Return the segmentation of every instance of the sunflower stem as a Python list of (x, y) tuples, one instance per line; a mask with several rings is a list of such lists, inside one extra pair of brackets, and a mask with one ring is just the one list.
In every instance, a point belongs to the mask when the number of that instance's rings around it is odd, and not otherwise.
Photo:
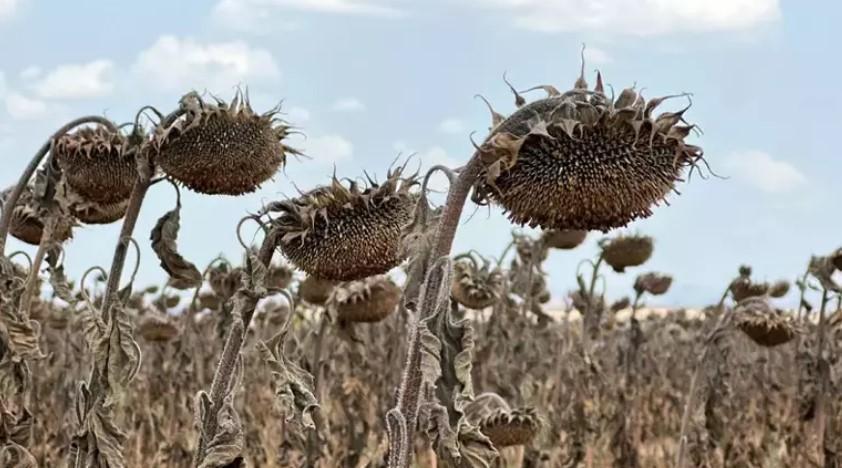
[[(389, 436), (389, 468), (407, 468), (411, 464), (414, 435), (421, 399), (421, 393), (424, 381), (421, 368), (422, 356), (419, 321), (426, 318), (435, 308), (429, 302), (435, 302), (441, 287), (445, 287), (440, 269), (436, 268), (427, 275), (418, 304), (418, 315), (412, 319), (406, 362), (399, 387), (396, 405), (387, 415), (387, 424)], [(425, 271), (440, 258), (449, 256), (464, 206), (471, 188), (480, 172), (481, 166), (480, 154), (477, 150), (459, 174), (456, 180), (449, 188), (448, 194), (436, 232), (428, 266)]]
[(42, 232), (42, 236), (37, 250), (35, 256), (32, 261), (23, 296), (21, 299), (19, 310), (22, 318), (27, 319), (30, 315), (30, 311), (33, 298), (38, 280), (39, 271), (47, 250), (52, 242), (53, 235), (58, 219), (54, 216), (50, 216)]
[(93, 123), (102, 125), (112, 131), (117, 132), (117, 127), (109, 120), (103, 117), (97, 116), (87, 116), (72, 120), (63, 126), (50, 137), (41, 147), (36, 153), (22, 173), (17, 183), (9, 196), (5, 201), (3, 205), (2, 216), (0, 216), (0, 255), (5, 254), (5, 245), (11, 223), (12, 214), (17, 203), (25, 187), (45, 156), (49, 153), (53, 142), (57, 140), (76, 127), (84, 124)]

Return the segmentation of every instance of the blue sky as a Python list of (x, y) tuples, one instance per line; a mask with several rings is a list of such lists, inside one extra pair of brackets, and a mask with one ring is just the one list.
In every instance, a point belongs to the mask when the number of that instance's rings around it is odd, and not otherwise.
[[(130, 120), (138, 107), (150, 103), (165, 112), (175, 107), (179, 96), (193, 89), (230, 97), (237, 85), (248, 87), (256, 110), (265, 110), (282, 100), (287, 117), (308, 136), (292, 142), (313, 157), (309, 160), (290, 160), (286, 170), (253, 195), (237, 198), (185, 195), (180, 250), (200, 266), (218, 254), (238, 255), (233, 229), (239, 217), (267, 202), (328, 181), (335, 165), (338, 174), (354, 177), (365, 171), (382, 175), (398, 153), (415, 153), (422, 164), (461, 165), (471, 153), (470, 132), (482, 138), (490, 119), (477, 93), (485, 95), (501, 113), (511, 112), (515, 104), (501, 77), (505, 71), (518, 88), (550, 83), (567, 90), (578, 75), (580, 43), (586, 42), (590, 80), (597, 67), (616, 90), (637, 83), (647, 97), (692, 91), (695, 105), (687, 115), (705, 131), (694, 143), (702, 145), (713, 168), (730, 179), (692, 180), (651, 218), (631, 224), (627, 230), (655, 236), (657, 249), (649, 264), (624, 276), (608, 274), (609, 296), (627, 293), (635, 272), (658, 270), (676, 275), (672, 291), (654, 304), (697, 305), (714, 302), (740, 263), (752, 264), (759, 279), (795, 278), (813, 253), (825, 253), (842, 244), (841, 183), (842, 166), (834, 136), (842, 134), (840, 68), (833, 51), (842, 38), (838, 27), (842, 5), (835, 1), (719, 0), (429, 0), (222, 0), (215, 2), (153, 0), (141, 2), (0, 0), (0, 186), (9, 186), (44, 139), (62, 123), (81, 114), (103, 114), (121, 122)], [(493, 256), (502, 250), (512, 228), (498, 210), (480, 209), (458, 232), (456, 250), (472, 248)], [(76, 277), (90, 265), (108, 266), (119, 224), (78, 230), (67, 250), (70, 273)], [(146, 242), (155, 220), (175, 203), (171, 188), (156, 185), (144, 207), (135, 237), (144, 245), (140, 282), (160, 282), (165, 278)], [(548, 266), (553, 293), (561, 295), (574, 285), (573, 274), (578, 260), (596, 255), (597, 232), (577, 251), (551, 254)]]

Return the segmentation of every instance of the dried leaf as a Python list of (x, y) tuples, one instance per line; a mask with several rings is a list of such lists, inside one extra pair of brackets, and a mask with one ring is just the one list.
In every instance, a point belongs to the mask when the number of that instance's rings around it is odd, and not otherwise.
[(283, 348), (288, 332), (288, 325), (280, 332), (267, 343), (259, 342), (257, 346), (263, 358), (272, 371), (276, 401), (282, 414), (286, 415), (287, 420), (297, 419), (306, 428), (315, 429), (312, 413), (320, 407), (314, 393), (314, 377), (308, 372), (293, 362), (287, 360), (284, 355)]
[(34, 456), (24, 447), (12, 441), (8, 441), (0, 447), (0, 466), (11, 468), (38, 468), (38, 463)]
[(56, 250), (52, 249), (47, 253), (46, 261), (48, 265), (49, 278), (49, 282), (56, 296), (69, 304), (73, 305), (78, 302), (76, 297), (73, 293), (64, 271), (64, 266), (58, 263), (59, 259)]
[[(198, 468), (222, 468), (243, 466), (244, 460), (242, 455), (244, 448), (244, 435), (240, 418), (233, 406), (233, 393), (229, 393), (224, 400), (223, 404), (217, 413), (217, 431), (206, 447), (199, 461)], [(200, 406), (200, 418), (210, 410), (211, 402), (203, 392), (199, 396)]]
[(170, 285), (175, 288), (188, 289), (200, 286), (202, 282), (202, 275), (193, 263), (191, 263), (178, 253), (176, 242), (180, 225), (180, 212), (181, 206), (179, 202), (175, 209), (167, 213), (158, 220), (151, 233), (152, 248), (158, 257), (162, 268), (171, 276)]
[(125, 312), (122, 305), (115, 303), (112, 307), (112, 317), (109, 324), (107, 335), (101, 338), (96, 349), (96, 360), (99, 371), (107, 379), (109, 391), (105, 406), (110, 406), (114, 399), (119, 397), (134, 377), (139, 369), (141, 362), (141, 353), (140, 348), (134, 338), (132, 324), (130, 319)]

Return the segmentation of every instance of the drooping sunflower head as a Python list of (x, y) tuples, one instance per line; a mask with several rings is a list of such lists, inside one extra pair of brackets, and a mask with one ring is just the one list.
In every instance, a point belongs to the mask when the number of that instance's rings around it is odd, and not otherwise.
[(611, 266), (616, 272), (624, 272), (627, 267), (639, 266), (646, 262), (652, 255), (654, 247), (653, 239), (649, 236), (629, 235), (622, 235), (617, 237), (603, 240), (600, 244), (603, 258), (607, 264)]
[(551, 248), (563, 250), (569, 250), (577, 247), (582, 244), (587, 236), (587, 231), (581, 230), (566, 230), (555, 230), (545, 231), (542, 236), (542, 239), (545, 245)]
[(665, 294), (669, 289), (672, 283), (672, 277), (668, 275), (658, 273), (650, 272), (637, 277), (634, 284), (635, 291), (640, 294), (644, 292), (657, 296)]
[(152, 342), (157, 342), (162, 343), (170, 341), (179, 335), (179, 328), (170, 317), (152, 313), (148, 313), (143, 315), (139, 322), (138, 330), (140, 335), (146, 340)]
[(278, 108), (273, 109), (263, 114), (257, 114), (252, 108), (247, 97), (238, 92), (230, 104), (217, 99), (215, 103), (205, 101), (194, 91), (182, 97), (180, 104), (183, 115), (173, 123), (156, 128), (152, 143), (156, 151), (155, 160), (165, 173), (194, 191), (207, 194), (239, 195), (252, 192), (277, 172), (285, 162), (287, 154), (297, 154), (298, 151), (286, 145), (283, 140), (291, 133), (291, 127), (278, 117)]
[(788, 317), (783, 311), (771, 307), (765, 298), (759, 297), (750, 297), (739, 302), (735, 310), (735, 322), (738, 328), (757, 344), (767, 347), (772, 347), (789, 342), (799, 333), (799, 329), (792, 317)]
[(271, 204), (264, 211), (280, 213), (272, 222), (279, 233), (278, 246), (292, 264), (311, 275), (327, 280), (350, 281), (385, 273), (405, 260), (405, 253), (401, 241), (404, 228), (412, 221), (418, 195), (411, 188), (418, 184), (415, 176), (402, 177), (403, 167), (390, 171), (383, 185), (370, 180), (362, 186), (353, 180), (346, 185), (334, 177), (331, 185), (318, 188), (294, 199)]
[(505, 410), (497, 410), (480, 422), (480, 431), (490, 439), (495, 448), (502, 448), (528, 444), (535, 438), (540, 431), (542, 426), (536, 411), (530, 407), (525, 409)]
[[(36, 246), (40, 244), (44, 230), (44, 222), (37, 207), (37, 201), (33, 189), (27, 185), (22, 192), (12, 212), (12, 217), (10, 222), (9, 233), (20, 241)], [(63, 242), (72, 237), (73, 221), (63, 218), (58, 221), (52, 237), (57, 242)], [(5, 209), (5, 203), (15, 188), (12, 186), (0, 192), (0, 210)]]
[(374, 276), (358, 281), (344, 283), (336, 287), (328, 301), (328, 307), (334, 311), (340, 323), (371, 323), (383, 320), (395, 311), (399, 303), (401, 295), (401, 290), (392, 280), (385, 276)]
[(299, 283), (298, 292), (299, 296), (308, 303), (319, 305), (324, 304), (330, 296), (335, 286), (335, 281), (325, 280), (312, 276), (307, 276), (304, 280)]
[(127, 151), (130, 144), (129, 138), (118, 132), (114, 132), (102, 126), (95, 127), (83, 127), (56, 140), (53, 146), (52, 154), (64, 174), (64, 178), (71, 191), (87, 202), (105, 205), (115, 205), (128, 200), (137, 178), (136, 165), (132, 154)]
[(479, 310), (484, 309), (496, 303), (503, 296), (504, 280), (503, 272), (486, 259), (482, 258), (477, 260), (470, 254), (459, 257), (454, 264), (454, 273), (451, 288), (451, 296), (458, 302), (467, 308)]
[(517, 94), (519, 109), (506, 119), (496, 113), (491, 133), (479, 149), (482, 166), (480, 176), (474, 187), (473, 200), (480, 204), (495, 202), (503, 207), (513, 222), (546, 229), (598, 229), (604, 231), (623, 226), (636, 219), (651, 216), (653, 206), (658, 205), (681, 179), (684, 169), (702, 162), (702, 149), (684, 142), (695, 126), (684, 121), (684, 114), (690, 106), (676, 112), (655, 113), (656, 108), (671, 96), (647, 100), (633, 88), (624, 89), (616, 99), (606, 96), (601, 77), (598, 73), (595, 89), (589, 90), (582, 75), (572, 90), (562, 93), (551, 86), (532, 87), (547, 91), (549, 97), (528, 103)]

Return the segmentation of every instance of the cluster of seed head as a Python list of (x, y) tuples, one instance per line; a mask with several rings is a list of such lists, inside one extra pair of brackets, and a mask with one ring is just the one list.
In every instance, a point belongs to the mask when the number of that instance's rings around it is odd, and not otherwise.
[(776, 282), (772, 284), (765, 282), (753, 282), (751, 278), (752, 269), (748, 266), (744, 265), (740, 267), (738, 277), (733, 280), (729, 286), (729, 290), (735, 302), (739, 302), (749, 298), (769, 296), (773, 298), (779, 298), (784, 296), (788, 293), (790, 285), (788, 281), (782, 280)]
[(686, 123), (682, 115), (689, 107), (677, 112), (653, 113), (658, 106), (671, 96), (647, 100), (632, 88), (623, 90), (616, 99), (607, 97), (599, 74), (595, 88), (590, 91), (583, 77), (578, 79), (573, 90), (561, 93), (552, 86), (536, 86), (548, 92), (549, 97), (526, 104), (517, 94), (518, 110), (506, 119), (494, 112), (495, 121), (490, 135), (478, 151), (484, 164), (483, 175), (474, 186), (473, 201), (482, 204), (493, 201), (502, 205), (513, 222), (551, 229), (597, 229), (605, 231), (651, 215), (653, 206), (659, 204), (674, 187), (686, 167), (696, 165), (702, 158), (702, 148), (684, 143), (694, 126)]
[(373, 276), (363, 280), (344, 283), (336, 287), (327, 302), (329, 308), (335, 312), (340, 322), (349, 323), (364, 323), (379, 322), (387, 317), (396, 310), (401, 296), (401, 290), (390, 278), (383, 276)]
[(627, 236), (622, 235), (617, 237), (605, 240), (599, 244), (602, 250), (602, 257), (606, 263), (612, 267), (617, 272), (623, 273), (627, 267), (632, 267), (639, 266), (648, 261), (652, 254), (654, 249), (653, 239), (648, 236), (631, 235)]
[(230, 104), (218, 100), (214, 103), (204, 101), (195, 91), (184, 96), (181, 101), (183, 116), (170, 125), (157, 127), (151, 143), (156, 152), (155, 160), (165, 173), (198, 193), (236, 195), (254, 191), (264, 182), (273, 176), (285, 162), (287, 153), (298, 154), (296, 150), (285, 145), (283, 141), (291, 132), (291, 128), (279, 118), (277, 108), (263, 114), (258, 114), (253, 111), (247, 98), (238, 93)]
[(786, 343), (793, 339), (799, 332), (797, 325), (791, 317), (787, 317), (783, 310), (772, 308), (764, 297), (750, 297), (739, 302), (735, 310), (735, 325), (756, 343), (763, 346), (770, 347)]
[(405, 258), (401, 243), (402, 229), (412, 221), (417, 195), (410, 189), (418, 183), (414, 175), (403, 179), (401, 168), (390, 172), (382, 186), (370, 180), (366, 186), (350, 181), (348, 188), (335, 178), (330, 186), (318, 188), (297, 198), (272, 204), (266, 210), (281, 213), (273, 222), (280, 234), (278, 247), (295, 266), (311, 275), (324, 279), (340, 281), (350, 281), (384, 273), (400, 264)]
[(503, 294), (504, 280), (503, 273), (497, 268), (492, 268), (490, 262), (485, 261), (482, 267), (473, 261), (466, 259), (454, 263), (454, 276), (451, 293), (454, 299), (462, 305), (469, 308), (480, 310), (495, 304)]
[(553, 230), (545, 231), (542, 236), (542, 243), (548, 247), (563, 250), (569, 250), (577, 247), (582, 244), (587, 236), (587, 231), (581, 230), (569, 230), (564, 229), (560, 230)]
[(72, 133), (64, 135), (55, 142), (52, 151), (53, 156), (62, 170), (69, 189), (85, 201), (103, 205), (114, 205), (127, 201), (130, 195), (137, 178), (134, 158), (127, 150), (129, 143), (128, 138), (120, 133), (112, 131), (102, 126), (84, 127)]

